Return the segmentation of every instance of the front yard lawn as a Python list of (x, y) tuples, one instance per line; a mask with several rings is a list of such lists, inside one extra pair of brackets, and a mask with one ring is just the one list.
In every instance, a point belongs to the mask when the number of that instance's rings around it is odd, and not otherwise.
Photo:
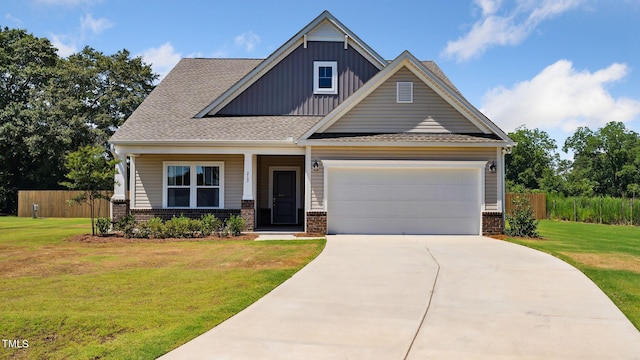
[(0, 217), (0, 338), (5, 339), (26, 340), (29, 347), (20, 349), (0, 348), (0, 358), (153, 359), (165, 353), (213, 327), (246, 307), (287, 279), (319, 254), (324, 246), (325, 240), (263, 242), (226, 240), (170, 242), (86, 243), (66, 241), (69, 236), (90, 232), (89, 219), (40, 219)]
[(507, 240), (549, 253), (568, 262), (583, 272), (603, 290), (631, 321), (640, 330), (640, 227), (628, 226), (619, 226), (543, 220), (539, 226), (540, 233), (543, 239), (518, 239), (508, 238)]

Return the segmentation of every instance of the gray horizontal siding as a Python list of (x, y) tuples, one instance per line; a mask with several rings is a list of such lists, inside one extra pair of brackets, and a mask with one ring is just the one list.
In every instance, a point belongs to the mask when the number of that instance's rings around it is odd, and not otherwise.
[[(402, 68), (366, 98), (324, 132), (388, 133), (411, 132), (436, 133), (477, 133), (481, 131), (417, 77), (408, 68)], [(413, 82), (413, 103), (396, 103), (396, 82)]]
[[(367, 147), (314, 147), (310, 158), (321, 160), (407, 160), (436, 160), (449, 161), (453, 160), (464, 161), (496, 161), (496, 148), (417, 148), (399, 147), (395, 148)], [(311, 171), (311, 210), (319, 211), (324, 209), (324, 173), (322, 167), (320, 171)], [(497, 203), (498, 194), (497, 183), (497, 174), (485, 173), (485, 203), (486, 211), (499, 211)]]
[[(319, 42), (309, 41), (306, 50), (302, 45), (295, 50), (226, 106), (219, 111), (217, 115), (326, 115), (359, 88), (379, 71), (376, 67), (351, 47), (345, 50), (343, 42)], [(339, 90), (337, 95), (313, 95), (313, 65), (314, 61), (337, 61)]]
[(162, 208), (163, 161), (186, 161), (190, 162), (197, 161), (224, 161), (224, 176), (225, 183), (224, 196), (224, 207), (227, 209), (240, 209), (243, 189), (243, 165), (244, 159), (243, 155), (142, 155), (135, 158), (135, 199), (134, 201), (136, 209), (158, 209)]

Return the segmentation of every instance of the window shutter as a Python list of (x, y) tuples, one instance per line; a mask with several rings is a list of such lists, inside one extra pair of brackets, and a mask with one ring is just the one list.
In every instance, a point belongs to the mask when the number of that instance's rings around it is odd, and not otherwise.
[(413, 103), (413, 82), (397, 82), (397, 103)]

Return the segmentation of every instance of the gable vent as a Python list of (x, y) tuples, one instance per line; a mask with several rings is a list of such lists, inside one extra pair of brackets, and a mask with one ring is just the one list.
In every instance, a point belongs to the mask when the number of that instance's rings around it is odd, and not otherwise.
[(397, 103), (413, 103), (413, 82), (397, 82)]

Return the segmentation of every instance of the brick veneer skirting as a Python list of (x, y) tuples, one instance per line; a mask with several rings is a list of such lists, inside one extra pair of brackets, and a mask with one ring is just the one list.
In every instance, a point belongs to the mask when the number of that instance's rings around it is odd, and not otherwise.
[(253, 231), (255, 227), (255, 200), (242, 200), (241, 209), (241, 216), (245, 222), (244, 231)]
[(306, 230), (308, 233), (319, 234), (327, 234), (327, 211), (308, 211), (306, 214), (306, 223), (307, 225)]
[(117, 222), (123, 217), (124, 217), (129, 214), (129, 200), (112, 200), (112, 222)]
[(164, 220), (168, 220), (175, 216), (178, 217), (182, 215), (189, 218), (197, 219), (201, 217), (205, 214), (212, 214), (216, 217), (224, 221), (231, 215), (241, 215), (241, 209), (131, 209), (130, 211), (135, 217), (137, 221), (147, 221), (154, 217), (158, 217)]
[(503, 216), (502, 212), (484, 212), (482, 215), (482, 231), (483, 235), (496, 235), (503, 234), (504, 230)]

